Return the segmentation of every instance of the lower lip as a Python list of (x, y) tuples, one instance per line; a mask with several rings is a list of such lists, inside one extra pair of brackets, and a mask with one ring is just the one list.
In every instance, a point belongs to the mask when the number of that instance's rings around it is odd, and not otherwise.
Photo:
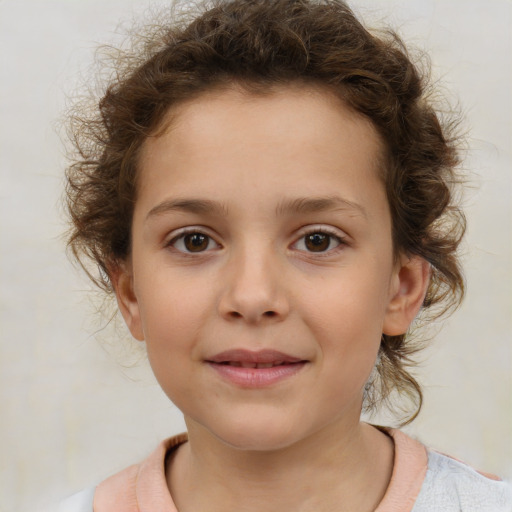
[(235, 385), (245, 388), (259, 388), (268, 387), (283, 381), (299, 373), (305, 366), (307, 362), (301, 362), (290, 364), (276, 366), (268, 368), (248, 368), (208, 362), (208, 365), (212, 368), (226, 380)]

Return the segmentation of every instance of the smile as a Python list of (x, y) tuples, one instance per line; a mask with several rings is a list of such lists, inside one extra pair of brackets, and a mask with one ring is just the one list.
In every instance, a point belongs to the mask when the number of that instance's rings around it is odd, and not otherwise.
[(255, 363), (242, 361), (230, 361), (224, 362), (219, 364), (226, 364), (231, 366), (247, 368), (255, 368), (259, 369), (264, 368), (269, 368), (282, 365), (289, 364), (295, 364), (293, 363), (284, 363), (283, 361), (279, 361), (268, 363)]
[(259, 388), (274, 385), (299, 373), (306, 365), (308, 361), (273, 350), (264, 350), (256, 352), (240, 349), (221, 352), (205, 362), (224, 380), (230, 383), (243, 388)]

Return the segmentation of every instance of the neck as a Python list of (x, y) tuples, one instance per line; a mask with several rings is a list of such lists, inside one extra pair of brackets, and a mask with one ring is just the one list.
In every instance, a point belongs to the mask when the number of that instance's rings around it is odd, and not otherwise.
[(235, 510), (242, 512), (263, 512), (279, 510), (292, 510), (296, 512), (359, 511), (373, 511), (383, 497), (391, 477), (393, 462), (393, 444), (388, 436), (368, 425), (359, 423), (343, 429), (337, 424), (285, 448), (269, 451), (246, 451), (231, 447), (216, 438), (199, 425), (189, 424), (189, 442), (181, 447), (170, 461), (167, 470), (168, 485), (179, 512), (198, 511), (211, 512)]

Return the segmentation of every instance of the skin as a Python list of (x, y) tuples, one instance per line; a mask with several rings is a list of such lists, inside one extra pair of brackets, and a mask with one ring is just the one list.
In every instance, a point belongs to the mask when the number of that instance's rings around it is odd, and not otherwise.
[[(381, 142), (373, 126), (326, 92), (306, 87), (289, 87), (258, 97), (234, 88), (208, 93), (169, 112), (169, 127), (164, 133), (147, 140), (141, 157), (138, 194), (132, 226), (132, 256), (112, 274), (121, 311), (134, 337), (146, 342), (150, 363), (163, 390), (184, 413), (191, 441), (178, 450), (167, 467), (168, 485), (180, 512), (225, 510), (370, 511), (378, 505), (390, 480), (394, 445), (386, 435), (359, 421), (364, 387), (375, 362), (382, 333), (403, 334), (420, 308), (428, 282), (428, 266), (421, 258), (394, 257), (389, 208), (378, 170)], [(244, 388), (225, 380), (207, 363), (215, 354), (235, 348), (249, 350), (276, 349), (306, 362), (296, 374), (264, 388)], [(190, 253), (190, 238), (184, 238), (183, 229), (203, 236), (201, 250)], [(327, 245), (319, 252), (306, 236), (317, 232)]]

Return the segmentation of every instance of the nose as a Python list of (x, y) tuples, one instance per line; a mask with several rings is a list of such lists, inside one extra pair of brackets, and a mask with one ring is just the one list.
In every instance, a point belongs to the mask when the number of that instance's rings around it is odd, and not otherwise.
[(290, 311), (289, 302), (283, 284), (282, 270), (276, 258), (267, 252), (261, 251), (254, 252), (248, 248), (237, 255), (233, 255), (226, 264), (225, 282), (222, 295), (219, 302), (219, 312), (221, 316), (230, 321), (243, 321), (249, 324), (256, 324), (283, 321)]

